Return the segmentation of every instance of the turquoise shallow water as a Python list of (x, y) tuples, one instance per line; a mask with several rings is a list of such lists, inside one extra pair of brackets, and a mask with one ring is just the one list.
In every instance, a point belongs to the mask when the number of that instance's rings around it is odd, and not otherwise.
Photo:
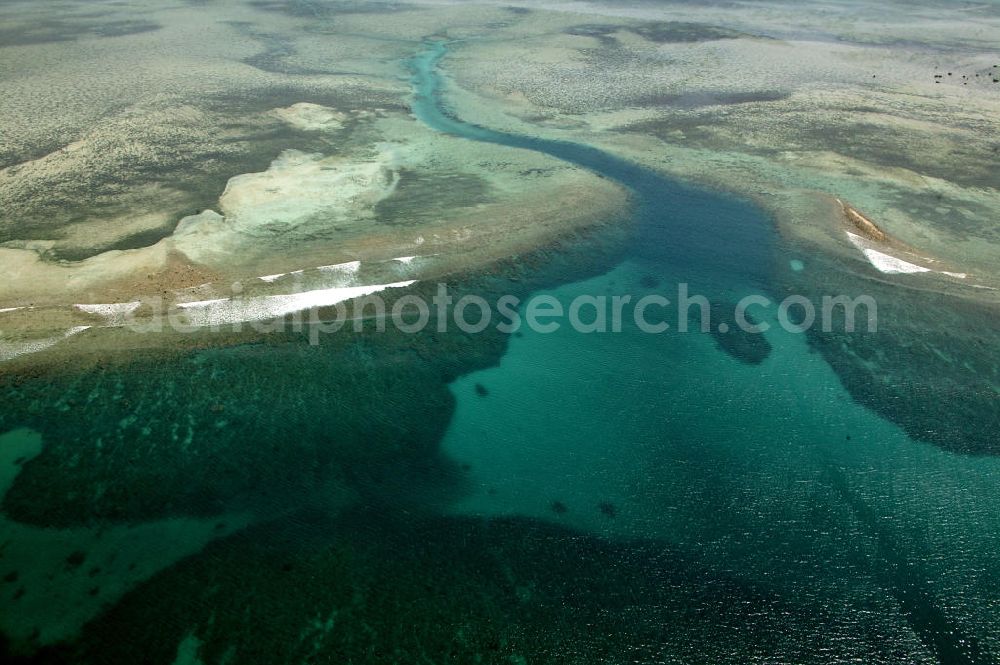
[[(9, 632), (0, 648), (45, 663), (533, 663), (992, 663), (1000, 650), (1000, 458), (956, 455), (912, 438), (858, 403), (805, 337), (774, 326), (761, 347), (699, 332), (681, 333), (671, 330), (659, 335), (642, 332), (626, 317), (621, 333), (535, 332), (525, 327), (517, 335), (340, 335), (314, 348), (293, 335), (166, 357), (136, 355), (127, 364), (4, 381), (0, 465), (5, 515), (0, 521), (0, 620)], [(440, 65), (448, 46), (435, 42), (413, 60), (416, 116), (432, 127), (467, 138), (545, 152), (624, 183), (635, 193), (634, 232), (623, 259), (597, 265), (589, 250), (555, 252), (465, 284), (495, 296), (516, 283), (567, 304), (580, 295), (673, 295), (677, 282), (724, 304), (750, 293), (771, 294), (783, 274), (814, 271), (817, 257), (786, 254), (763, 213), (744, 202), (674, 182), (589, 147), (504, 134), (461, 122), (442, 107)], [(774, 309), (756, 310), (758, 319), (775, 325)]]
[(476, 140), (543, 152), (596, 172), (624, 184), (636, 194), (635, 224), (638, 230), (632, 250), (633, 256), (665, 266), (691, 284), (692, 291), (712, 295), (716, 289), (760, 289), (768, 270), (775, 238), (767, 220), (761, 212), (743, 202), (690, 187), (586, 145), (502, 133), (458, 120), (443, 107), (441, 89), (442, 83), (437, 74), (437, 65), (447, 52), (446, 43), (436, 42), (410, 61), (415, 91), (412, 110), (417, 118), (434, 129)]
[[(823, 358), (811, 350), (804, 335), (781, 330), (772, 310), (759, 317), (773, 326), (766, 336), (772, 351), (760, 365), (741, 363), (706, 334), (670, 332), (651, 336), (627, 322), (622, 334), (580, 334), (565, 326), (551, 335), (526, 330), (513, 341), (498, 367), (466, 375), (451, 385), (459, 405), (443, 442), (443, 450), (470, 468), (471, 491), (451, 508), (458, 514), (528, 516), (617, 540), (655, 538), (697, 553), (713, 565), (812, 602), (811, 610), (828, 617), (832, 639), (849, 639), (852, 631), (877, 630), (901, 644), (912, 638), (926, 657), (944, 662), (990, 662), (1000, 643), (1000, 613), (994, 589), (1000, 514), (996, 507), (998, 459), (961, 457), (910, 439), (902, 430), (855, 402)], [(581, 146), (503, 135), (459, 122), (440, 109), (440, 83), (432, 71), (446, 49), (439, 43), (414, 62), (419, 86), (415, 115), (440, 131), (547, 152), (620, 181), (637, 193), (637, 233), (628, 260), (604, 275), (546, 292), (568, 306), (577, 295), (671, 293), (674, 283), (690, 283), (692, 291), (729, 302), (749, 293), (768, 293), (767, 271), (772, 264), (797, 272), (807, 269), (799, 257), (783, 256), (765, 217), (750, 205), (679, 185)]]

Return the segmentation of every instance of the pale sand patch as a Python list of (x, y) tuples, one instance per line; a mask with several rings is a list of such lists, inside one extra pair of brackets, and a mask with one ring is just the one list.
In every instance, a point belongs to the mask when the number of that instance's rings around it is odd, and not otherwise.
[(359, 162), (288, 151), (277, 158), (268, 171), (232, 178), (219, 202), (225, 216), (210, 210), (183, 219), (172, 236), (148, 247), (132, 250), (106, 252), (79, 262), (55, 263), (43, 260), (36, 251), (0, 247), (0, 259), (10, 277), (0, 287), (0, 298), (8, 302), (99, 291), (118, 281), (134, 280), (148, 274), (160, 274), (166, 269), (169, 255), (176, 250), (192, 261), (224, 269), (276, 248), (262, 243), (262, 239), (280, 239), (279, 249), (304, 242), (333, 223), (356, 224), (370, 214), (370, 208), (392, 187), (393, 179), (386, 163), (398, 161), (398, 151), (382, 151), (371, 161)]
[(118, 280), (132, 279), (137, 275), (160, 272), (166, 267), (169, 253), (169, 245), (162, 241), (155, 245), (137, 250), (111, 251), (72, 264), (56, 263), (43, 260), (36, 252), (29, 250), (0, 248), (0, 262), (8, 277), (0, 285), (0, 301), (12, 302), (25, 301), (33, 303), (85, 293), (105, 287)]
[(121, 326), (125, 324), (129, 315), (133, 314), (142, 304), (141, 300), (123, 303), (91, 304), (76, 304), (74, 307), (82, 312), (99, 316), (104, 319), (103, 325), (109, 327)]
[(286, 245), (297, 240), (302, 241), (335, 225), (356, 225), (370, 215), (370, 208), (390, 191), (394, 183), (392, 166), (397, 160), (396, 152), (383, 148), (369, 161), (356, 161), (290, 150), (283, 152), (265, 172), (240, 175), (230, 179), (219, 201), (223, 215), (208, 211), (182, 220), (173, 236), (174, 246), (195, 262), (210, 265), (224, 263), (235, 254), (258, 253), (274, 249), (260, 243), (265, 239), (271, 239)]
[(347, 115), (330, 108), (313, 103), (301, 102), (288, 107), (274, 110), (275, 115), (293, 127), (305, 131), (335, 131), (343, 128)]
[(932, 272), (928, 269), (902, 260), (898, 258), (883, 253), (873, 249), (863, 249), (863, 253), (872, 265), (881, 272), (893, 274), (894, 273), (903, 274)]

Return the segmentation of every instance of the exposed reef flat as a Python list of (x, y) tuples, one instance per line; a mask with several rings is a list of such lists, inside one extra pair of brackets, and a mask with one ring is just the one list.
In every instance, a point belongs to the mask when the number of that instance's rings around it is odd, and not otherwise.
[[(874, 296), (878, 301), (878, 333), (869, 334), (809, 334), (855, 398), (902, 426), (913, 437), (965, 453), (996, 454), (995, 431), (1000, 418), (996, 320), (1000, 312), (1000, 238), (996, 218), (1000, 196), (995, 170), (1000, 130), (1000, 87), (993, 83), (1000, 18), (990, 5), (949, 12), (936, 6), (895, 3), (833, 5), (822, 10), (791, 3), (726, 6), (669, 3), (637, 5), (553, 2), (513, 17), (490, 38), (457, 43), (442, 64), (450, 78), (446, 98), (466, 116), (514, 132), (586, 142), (654, 169), (752, 199), (773, 213), (786, 256), (771, 266), (778, 294)], [(712, 25), (739, 32), (672, 41), (650, 39), (638, 26), (671, 21)], [(815, 269), (789, 270), (789, 258), (818, 257)], [(967, 411), (946, 406), (955, 394), (966, 395)]]
[[(845, 15), (836, 32), (814, 11), (782, 4), (781, 20), (762, 10), (684, 4), (636, 7), (550, 3), (524, 11), (484, 4), (412, 3), (380, 8), (323, 2), (147, 6), (139, 13), (110, 7), (100, 20), (154, 22), (160, 29), (101, 38), (86, 31), (96, 17), (71, 9), (60, 21), (83, 26), (75, 38), (11, 44), (3, 50), (17, 75), (0, 105), (6, 131), (0, 185), (0, 252), (19, 275), (0, 291), (3, 307), (48, 304), (75, 291), (85, 303), (128, 302), (144, 295), (352, 260), (432, 253), (450, 261), (471, 249), (470, 260), (527, 246), (577, 224), (552, 192), (599, 214), (624, 206), (612, 185), (548, 159), (499, 148), (469, 147), (422, 130), (406, 118), (405, 58), (430, 34), (462, 40), (445, 62), (451, 102), (465, 115), (494, 127), (588, 142), (661, 170), (752, 196), (775, 212), (786, 234), (812, 241), (830, 227), (795, 211), (816, 211), (813, 196), (838, 197), (862, 209), (902, 243), (939, 261), (980, 288), (967, 297), (990, 300), (999, 284), (991, 213), (1000, 203), (992, 178), (999, 93), (982, 79), (971, 86), (933, 78), (935, 68), (989, 70), (983, 35), (975, 38), (921, 8), (897, 23), (903, 35), (880, 35), (866, 26), (900, 16), (895, 4)], [(338, 191), (325, 201), (307, 193), (366, 172), (352, 194)], [(427, 195), (461, 191), (450, 209), (429, 215)], [(517, 191), (520, 231), (491, 233), (512, 224), (504, 199)], [(127, 71), (93, 67), (93, 62), (121, 62), (138, 50)], [(994, 14), (975, 15), (980, 32), (996, 29)], [(934, 37), (922, 45), (915, 37), (923, 23)], [(854, 251), (845, 235), (831, 251)], [(269, 209), (254, 219), (247, 206)], [(262, 52), (275, 67), (260, 67)], [(261, 199), (264, 182), (276, 187)]]
[[(16, 344), (36, 345), (95, 322), (49, 311), (78, 304), (119, 304), (213, 285), (198, 296), (213, 299), (232, 282), (354, 260), (385, 261), (397, 256), (435, 256), (374, 285), (440, 274), (522, 251), (624, 210), (625, 194), (610, 183), (537, 154), (464, 143), (424, 130), (408, 116), (404, 58), (431, 34), (458, 40), (445, 60), (448, 100), (461, 114), (497, 128), (588, 143), (665, 172), (749, 196), (771, 209), (789, 245), (823, 251), (854, 275), (995, 307), (1000, 295), (994, 212), (1000, 205), (993, 174), (1000, 105), (989, 47), (1000, 20), (988, 7), (972, 8), (946, 21), (926, 6), (833, 7), (838, 21), (807, 7), (778, 2), (779, 13), (748, 6), (548, 4), (517, 10), (496, 6), (422, 2), (372, 9), (323, 2), (114, 7), (97, 17), (76, 7), (44, 30), (81, 28), (72, 39), (11, 40), (3, 49), (11, 71), (0, 106), (5, 132), (0, 179), (0, 254), (14, 276), (0, 288), (1, 309), (24, 308), (2, 314)], [(897, 249), (856, 244), (841, 228), (835, 199), (843, 200), (889, 235)], [(428, 215), (427, 191), (462, 192), (434, 216)], [(93, 32), (96, 19), (110, 25), (155, 24), (158, 29)], [(11, 2), (4, 7), (30, 23), (43, 19)], [(128, 61), (128, 69), (96, 65)], [(507, 214), (514, 200), (520, 215)]]
[[(5, 267), (0, 309), (16, 312), (2, 321), (7, 355), (44, 346), (81, 326), (101, 327), (71, 311), (74, 305), (117, 305), (150, 299), (183, 300), (192, 288), (202, 300), (229, 296), (233, 282), (352, 261), (381, 263), (399, 256), (434, 256), (376, 284), (452, 273), (536, 248), (564, 235), (620, 215), (628, 205), (622, 189), (587, 172), (532, 152), (465, 142), (427, 130), (409, 116), (405, 58), (416, 52), (422, 39), (448, 25), (482, 31), (481, 22), (508, 14), (503, 9), (430, 11), (413, 7), (350, 6), (339, 3), (142, 3), (128, 8), (69, 6), (57, 19), (36, 5), (5, 2), (0, 13), (26, 30), (24, 38), (0, 40), (5, 62), (0, 117), (5, 132), (0, 151), (0, 259)], [(282, 295), (290, 285), (255, 284), (258, 296)], [(315, 288), (364, 286), (334, 279)]]
[[(998, 281), (998, 237), (993, 215), (1000, 202), (994, 171), (999, 145), (1000, 87), (991, 82), (997, 55), (988, 49), (1000, 36), (1000, 18), (987, 5), (953, 13), (923, 5), (832, 6), (829, 14), (792, 3), (728, 6), (664, 3), (638, 5), (552, 2), (512, 19), (489, 40), (471, 40), (456, 47), (444, 64), (453, 81), (448, 93), (454, 104), (491, 126), (590, 141), (658, 169), (755, 198), (784, 219), (791, 197), (807, 197), (817, 192), (847, 200), (883, 225), (893, 236), (967, 272), (980, 272), (991, 284)], [(692, 31), (689, 39), (655, 40), (643, 26), (676, 25), (678, 30), (691, 22), (720, 29)], [(809, 234), (823, 220), (796, 220), (782, 226), (787, 233)]]
[[(80, 307), (183, 303), (192, 300), (208, 301), (232, 296), (235, 282), (245, 297), (274, 300), (293, 291), (351, 289), (447, 275), (527, 252), (593, 225), (620, 218), (627, 207), (626, 193), (617, 186), (580, 169), (529, 152), (496, 146), (469, 147), (467, 142), (431, 132), (404, 118), (381, 118), (367, 128), (381, 139), (348, 155), (282, 151), (265, 171), (231, 177), (213, 209), (182, 218), (168, 236), (146, 247), (102, 252), (77, 262), (53, 261), (33, 247), (0, 247), (11, 276), (0, 289), (0, 299), (11, 311), (2, 313), (9, 354), (47, 349), (65, 328), (95, 324)], [(412, 179), (431, 191), (441, 191), (462, 180), (475, 183), (480, 196), (449, 198), (432, 196), (440, 207), (428, 209), (424, 190), (398, 186)], [(364, 266), (365, 277), (321, 268), (349, 263)], [(281, 275), (305, 272), (311, 278), (280, 281)], [(100, 344), (99, 331), (83, 339), (88, 344)], [(248, 311), (247, 320), (260, 317)]]

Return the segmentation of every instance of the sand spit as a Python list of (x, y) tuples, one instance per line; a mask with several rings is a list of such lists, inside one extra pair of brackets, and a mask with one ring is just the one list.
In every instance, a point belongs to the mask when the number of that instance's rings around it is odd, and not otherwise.
[(320, 131), (327, 132), (342, 129), (348, 115), (318, 104), (304, 102), (300, 102), (285, 108), (275, 109), (274, 114), (293, 127), (305, 131)]
[(889, 240), (888, 236), (873, 222), (852, 207), (838, 200), (842, 205), (846, 217), (849, 223), (864, 237), (875, 242), (885, 243)]
[(864, 238), (851, 232), (845, 232), (848, 238), (865, 256), (874, 267), (881, 272), (893, 274), (906, 274), (931, 272), (930, 269), (900, 259), (867, 246)]
[[(845, 225), (849, 228), (845, 232), (848, 239), (879, 272), (887, 274), (906, 274), (935, 273), (958, 279), (965, 279), (968, 275), (964, 273), (935, 269), (921, 264), (940, 264), (939, 260), (920, 255), (914, 250), (893, 239), (873, 221), (851, 206), (836, 198), (843, 211)], [(890, 250), (907, 256), (911, 261), (887, 252)]]
[[(845, 232), (851, 243), (859, 249), (877, 271), (888, 274), (902, 274), (935, 273), (958, 279), (965, 279), (969, 276), (965, 273), (937, 270), (910, 262), (895, 256), (888, 254), (869, 246), (869, 241), (859, 235), (849, 232)], [(924, 257), (924, 261), (933, 262), (933, 259), (928, 259)]]

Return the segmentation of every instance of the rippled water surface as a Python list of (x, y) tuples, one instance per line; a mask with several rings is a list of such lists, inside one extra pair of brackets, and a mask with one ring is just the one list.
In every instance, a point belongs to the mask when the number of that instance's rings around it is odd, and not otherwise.
[[(702, 332), (646, 334), (626, 319), (621, 334), (582, 334), (565, 327), (552, 333), (347, 336), (313, 348), (294, 336), (165, 358), (147, 358), (53, 378), (5, 383), (0, 475), (7, 518), (0, 522), (0, 588), (11, 650), (48, 662), (302, 663), (901, 662), (989, 663), (1000, 657), (1000, 464), (995, 457), (962, 456), (919, 442), (855, 401), (806, 338), (774, 326), (761, 347)], [(448, 46), (436, 42), (412, 60), (415, 116), (435, 129), (468, 138), (548, 153), (626, 184), (634, 192), (634, 233), (623, 255), (596, 269), (592, 252), (555, 258), (542, 270), (517, 265), (519, 287), (569, 303), (577, 295), (672, 293), (678, 281), (718, 302), (731, 303), (749, 293), (771, 293), (780, 270), (811, 270), (810, 257), (786, 255), (765, 214), (746, 203), (682, 185), (586, 146), (504, 134), (461, 122), (441, 107), (439, 66)], [(465, 287), (496, 294), (516, 283), (501, 271)], [(75, 616), (97, 616), (76, 639), (66, 627)], [(774, 311), (763, 310), (759, 319), (775, 324)]]

